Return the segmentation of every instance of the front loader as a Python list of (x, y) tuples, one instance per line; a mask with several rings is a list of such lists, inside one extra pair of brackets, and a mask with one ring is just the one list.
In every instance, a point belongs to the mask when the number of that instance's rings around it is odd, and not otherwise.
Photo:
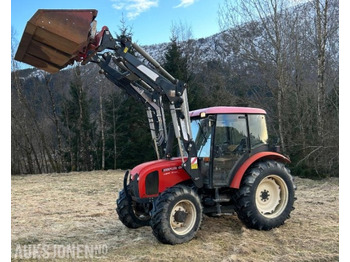
[[(285, 165), (291, 161), (278, 152), (277, 148), (268, 144), (268, 136), (266, 124), (266, 113), (263, 109), (244, 107), (231, 107), (219, 106), (190, 111), (187, 96), (187, 85), (172, 76), (156, 61), (139, 46), (126, 37), (114, 38), (106, 25), (97, 33), (96, 22), (97, 10), (39, 10), (28, 22), (17, 51), (15, 59), (51, 73), (55, 73), (75, 62), (97, 64), (105, 77), (145, 106), (152, 139), (157, 157), (154, 161), (143, 163), (126, 172), (122, 189), (119, 193), (116, 210), (120, 220), (126, 227), (133, 228), (151, 226), (155, 237), (164, 244), (179, 244), (191, 240), (195, 235), (201, 225), (203, 214), (210, 216), (217, 216), (236, 213), (240, 219), (247, 227), (262, 230), (268, 230), (282, 225), (289, 216), (293, 208), (295, 187), (289, 170)], [(168, 111), (171, 117), (171, 123), (168, 128), (164, 111)], [(178, 155), (172, 156), (174, 141), (178, 148)], [(130, 53), (130, 49), (134, 49), (136, 54)]]

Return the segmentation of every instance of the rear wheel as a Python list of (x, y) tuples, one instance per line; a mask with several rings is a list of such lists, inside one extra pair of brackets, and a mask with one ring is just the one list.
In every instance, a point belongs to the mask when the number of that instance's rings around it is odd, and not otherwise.
[(180, 185), (171, 188), (163, 192), (156, 201), (150, 224), (153, 230), (153, 233), (160, 242), (167, 244), (178, 244), (186, 242), (190, 240), (194, 237), (200, 226), (202, 219), (202, 207), (197, 193), (192, 188)]
[(120, 220), (123, 224), (129, 228), (138, 228), (144, 226), (149, 226), (150, 219), (150, 215), (146, 213), (145, 213), (144, 209), (142, 205), (133, 201), (132, 200), (130, 204), (124, 189), (122, 189), (119, 193), (119, 198), (116, 200), (117, 206), (116, 210)]
[(262, 230), (269, 230), (284, 224), (285, 220), (290, 217), (290, 214), (293, 209), (294, 197), (294, 186), (292, 178), (288, 169), (281, 163), (271, 160), (263, 162), (259, 162), (248, 170), (242, 181), (241, 186), (236, 195), (236, 208), (238, 216), (247, 227)]

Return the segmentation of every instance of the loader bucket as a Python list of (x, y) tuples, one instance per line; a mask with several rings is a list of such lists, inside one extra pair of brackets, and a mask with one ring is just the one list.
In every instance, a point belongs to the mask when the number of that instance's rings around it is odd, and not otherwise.
[(36, 12), (32, 18), (28, 21), (18, 48), (15, 59), (51, 73), (56, 72), (77, 60), (79, 53), (84, 52), (89, 43), (91, 23), (97, 15), (97, 10), (47, 10), (41, 9)]

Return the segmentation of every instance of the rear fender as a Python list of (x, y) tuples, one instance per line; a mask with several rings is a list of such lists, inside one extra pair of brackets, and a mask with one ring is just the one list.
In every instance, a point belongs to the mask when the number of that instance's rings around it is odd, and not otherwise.
[(264, 159), (271, 159), (282, 162), (287, 163), (291, 163), (290, 159), (283, 155), (275, 152), (260, 152), (256, 154), (255, 154), (247, 159), (243, 164), (238, 170), (235, 175), (230, 185), (231, 188), (236, 188), (237, 190), (240, 186), (241, 181), (243, 176), (247, 170), (251, 165), (257, 161)]

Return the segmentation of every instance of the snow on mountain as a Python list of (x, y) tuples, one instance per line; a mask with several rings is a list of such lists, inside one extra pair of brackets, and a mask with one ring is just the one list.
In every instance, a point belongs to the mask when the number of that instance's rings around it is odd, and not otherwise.
[[(189, 59), (189, 63), (196, 65), (197, 63), (201, 64), (211, 60), (229, 61), (233, 59), (234, 56), (231, 49), (224, 40), (224, 33), (219, 33), (205, 38), (193, 39), (183, 42), (179, 43), (185, 55), (187, 55)], [(163, 64), (165, 58), (165, 54), (170, 43), (163, 43), (159, 44), (144, 46), (143, 45), (143, 49), (151, 55), (155, 59), (159, 62)]]
[[(224, 40), (224, 33), (219, 33), (209, 37), (196, 39), (192, 39), (184, 42), (179, 43), (180, 47), (188, 58), (190, 67), (195, 70), (197, 66), (205, 63), (211, 60), (220, 61), (232, 61), (234, 57), (232, 50), (227, 44)], [(170, 42), (164, 43), (151, 45), (141, 46), (152, 57), (162, 65), (165, 61), (165, 55), (170, 44)], [(45, 71), (33, 68), (32, 70), (25, 75), (25, 77), (20, 77), (24, 80), (31, 78), (36, 78), (42, 82), (47, 74)], [(82, 66), (81, 71), (82, 75), (88, 75), (96, 70), (95, 76), (98, 75), (98, 70), (95, 66), (90, 65), (86, 66)], [(68, 72), (70, 70), (67, 68)]]

